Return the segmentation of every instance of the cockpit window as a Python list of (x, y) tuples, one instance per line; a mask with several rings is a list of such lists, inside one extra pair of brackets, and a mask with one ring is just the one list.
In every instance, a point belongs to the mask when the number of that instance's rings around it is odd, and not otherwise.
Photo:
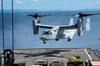
[(50, 31), (44, 31), (43, 34), (46, 35), (52, 35), (52, 32)]

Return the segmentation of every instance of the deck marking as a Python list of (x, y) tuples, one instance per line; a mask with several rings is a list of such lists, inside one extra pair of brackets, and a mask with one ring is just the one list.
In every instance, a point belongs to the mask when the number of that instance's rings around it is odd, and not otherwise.
[(84, 50), (90, 59), (91, 61), (92, 59), (90, 55), (89, 55), (86, 49), (84, 49)]

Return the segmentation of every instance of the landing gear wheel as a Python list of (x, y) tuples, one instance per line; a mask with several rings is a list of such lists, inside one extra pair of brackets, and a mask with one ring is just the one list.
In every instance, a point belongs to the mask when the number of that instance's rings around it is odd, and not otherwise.
[(68, 39), (68, 42), (72, 41), (70, 40), (72, 39)]
[(68, 38), (68, 42), (72, 41), (71, 40), (69, 36)]
[(56, 41), (59, 41), (59, 39), (56, 39)]
[(80, 36), (80, 33), (78, 33), (78, 36)]
[(46, 44), (45, 40), (43, 43)]

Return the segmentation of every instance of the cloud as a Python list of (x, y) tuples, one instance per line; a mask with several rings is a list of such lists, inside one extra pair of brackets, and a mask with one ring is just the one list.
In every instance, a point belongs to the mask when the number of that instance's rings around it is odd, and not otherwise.
[(33, 0), (31, 1), (37, 2), (39, 0)]
[(21, 4), (25, 2), (27, 0), (16, 0), (17, 3)]

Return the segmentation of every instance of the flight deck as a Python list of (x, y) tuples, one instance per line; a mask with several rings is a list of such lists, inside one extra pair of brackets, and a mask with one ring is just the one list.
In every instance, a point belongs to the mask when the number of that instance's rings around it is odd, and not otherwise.
[(68, 64), (66, 63), (68, 58), (71, 58), (73, 56), (80, 56), (81, 57), (83, 61), (90, 60), (95, 60), (93, 61), (98, 60), (100, 60), (99, 58), (92, 49), (88, 48), (56, 48), (58, 49), (54, 48), (49, 48), (51, 49), (22, 49), (14, 50), (15, 60), (15, 62), (25, 62), (26, 64), (26, 66), (33, 65), (39, 60), (45, 60), (43, 61), (48, 62), (48, 66), (49, 66), (51, 62), (57, 60), (64, 63), (66, 65)]

